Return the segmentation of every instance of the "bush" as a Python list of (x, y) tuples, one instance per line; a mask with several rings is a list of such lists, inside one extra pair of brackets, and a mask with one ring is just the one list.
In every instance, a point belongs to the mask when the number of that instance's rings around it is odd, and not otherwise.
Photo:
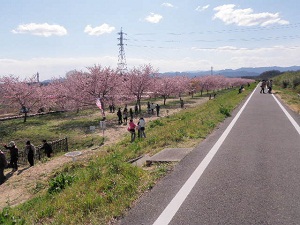
[(299, 87), (300, 84), (300, 78), (295, 78), (293, 81), (293, 88), (296, 89), (298, 85)]
[(289, 81), (287, 80), (283, 80), (282, 82), (282, 86), (283, 88), (287, 88), (289, 85)]
[(59, 192), (64, 189), (68, 186), (72, 184), (75, 180), (75, 176), (60, 174), (54, 178), (50, 180), (49, 185), (48, 193), (52, 194), (55, 193)]

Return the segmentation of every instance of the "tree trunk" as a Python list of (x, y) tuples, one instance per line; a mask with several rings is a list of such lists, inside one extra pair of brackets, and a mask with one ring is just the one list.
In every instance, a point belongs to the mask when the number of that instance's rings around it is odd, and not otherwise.
[(140, 115), (141, 111), (141, 103), (139, 98), (137, 100), (138, 108), (138, 112)]
[(25, 112), (24, 115), (24, 121), (23, 122), (25, 123), (27, 119), (27, 112)]

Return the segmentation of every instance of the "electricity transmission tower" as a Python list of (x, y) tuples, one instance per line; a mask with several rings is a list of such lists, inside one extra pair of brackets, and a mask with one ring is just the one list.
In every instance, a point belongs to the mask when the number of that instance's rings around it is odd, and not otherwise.
[(126, 33), (122, 33), (122, 27), (121, 30), (118, 34), (121, 36), (117, 39), (119, 40), (119, 45), (118, 43), (119, 48), (118, 65), (117, 69), (119, 74), (122, 75), (126, 73), (127, 72), (127, 68), (125, 55), (124, 44), (124, 40), (128, 40), (126, 39), (124, 39), (124, 35), (126, 35)]

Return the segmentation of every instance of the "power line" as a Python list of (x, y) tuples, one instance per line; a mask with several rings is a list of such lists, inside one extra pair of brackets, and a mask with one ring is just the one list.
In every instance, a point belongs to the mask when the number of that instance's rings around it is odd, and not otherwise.
[[(213, 30), (200, 31), (184, 32), (178, 32), (180, 33), (173, 32), (163, 33), (163, 35), (177, 36), (186, 35), (193, 35), (211, 33), (227, 33), (246, 32), (254, 32), (266, 30), (266, 31), (271, 30), (291, 29), (297, 28), (300, 27), (300, 23), (293, 23), (295, 24), (282, 25), (272, 26), (266, 27), (252, 27), (233, 29)], [(149, 35), (151, 36), (158, 35), (162, 35), (162, 33), (137, 33), (132, 35), (141, 36)]]

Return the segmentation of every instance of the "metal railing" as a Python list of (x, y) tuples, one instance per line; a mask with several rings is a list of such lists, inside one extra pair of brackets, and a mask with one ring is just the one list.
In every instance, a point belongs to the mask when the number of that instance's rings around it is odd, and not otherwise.
[[(52, 154), (54, 155), (60, 152), (68, 152), (68, 140), (66, 136), (65, 138), (57, 140), (51, 142), (47, 142), (52, 146)], [(41, 161), (40, 160), (46, 157), (46, 154), (44, 149), (41, 149), (42, 145), (38, 145), (40, 146), (35, 146), (36, 153), (35, 156), (35, 160)], [(22, 165), (26, 165), (28, 162), (27, 156), (25, 152), (25, 150), (20, 150), (19, 148), (19, 151), (18, 164)], [(3, 151), (9, 164), (10, 161), (10, 154), (8, 149), (4, 149)]]

